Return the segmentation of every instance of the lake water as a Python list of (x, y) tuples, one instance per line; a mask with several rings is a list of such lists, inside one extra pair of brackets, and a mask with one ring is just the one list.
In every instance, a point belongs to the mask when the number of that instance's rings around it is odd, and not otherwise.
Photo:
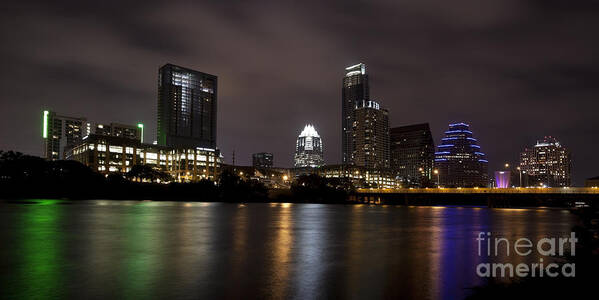
[[(469, 292), (468, 288), (484, 282), (476, 275), (476, 265), (489, 259), (478, 255), (478, 243), (475, 239), (479, 232), (491, 232), (514, 240), (520, 237), (539, 239), (546, 236), (568, 236), (577, 218), (562, 210), (530, 209), (491, 209), (485, 208), (296, 204), (250, 204), (105, 201), (100, 200), (75, 202), (52, 200), (32, 200), (30, 204), (0, 203), (0, 296), (27, 299), (36, 297), (73, 298), (178, 298), (201, 299), (293, 298), (300, 299), (323, 298), (347, 298), (460, 299)], [(536, 257), (500, 257), (492, 259), (504, 262), (535, 261)]]

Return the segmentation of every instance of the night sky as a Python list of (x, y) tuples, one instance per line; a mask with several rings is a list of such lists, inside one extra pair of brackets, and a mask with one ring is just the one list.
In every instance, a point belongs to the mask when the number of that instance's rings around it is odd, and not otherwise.
[(516, 162), (520, 151), (546, 135), (555, 135), (573, 154), (574, 183), (581, 186), (585, 178), (599, 175), (599, 2), (587, 0), (568, 1), (482, 0), (455, 1), (439, 0), (408, 1), (298, 1), (294, 3), (241, 1), (178, 2), (132, 1), (26, 1), (3, 3), (0, 13), (1, 56), (3, 70), (0, 82), (0, 148), (38, 155), (42, 154), (41, 123), (42, 109), (50, 109), (66, 115), (83, 116), (94, 122), (146, 123), (146, 140), (155, 140), (158, 68), (167, 62), (217, 75), (219, 79), (218, 144), (229, 164), (234, 149), (237, 164), (251, 164), (251, 152), (274, 152), (276, 166), (291, 167), (296, 137), (306, 123), (313, 123), (323, 138), (326, 163), (340, 163), (341, 82), (345, 67), (360, 62), (366, 63), (370, 79), (371, 97), (390, 110), (391, 127), (429, 121), (437, 144), (450, 122), (468, 122), (490, 162), (490, 172), (507, 162)]

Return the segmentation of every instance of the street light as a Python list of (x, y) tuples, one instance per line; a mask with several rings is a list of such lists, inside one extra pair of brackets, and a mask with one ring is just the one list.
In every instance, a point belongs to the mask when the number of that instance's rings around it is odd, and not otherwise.
[(522, 187), (522, 173), (520, 165), (519, 167), (518, 165), (517, 169), (519, 173), (520, 182), (519, 186)]
[(505, 166), (506, 169), (510, 168), (509, 167), (509, 163), (506, 163)]
[(439, 170), (435, 169), (434, 172), (434, 174), (438, 175), (437, 176), (437, 184), (439, 187), (440, 183)]

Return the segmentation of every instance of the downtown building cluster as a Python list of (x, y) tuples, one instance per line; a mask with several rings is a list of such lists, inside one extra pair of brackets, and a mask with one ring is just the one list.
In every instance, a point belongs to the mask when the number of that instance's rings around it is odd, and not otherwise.
[(222, 169), (230, 169), (245, 178), (259, 180), (271, 187), (284, 187), (299, 175), (314, 174), (328, 178), (343, 178), (351, 180), (356, 187), (386, 188), (417, 187), (450, 187), (571, 186), (571, 154), (554, 138), (548, 137), (522, 152), (517, 170), (502, 170), (494, 173), (495, 180), (489, 177), (487, 158), (469, 125), (463, 122), (450, 124), (440, 143), (436, 147), (429, 123), (424, 123), (391, 128), (389, 124), (389, 111), (382, 106), (382, 102), (370, 98), (369, 79), (365, 64), (361, 63), (345, 68), (341, 89), (341, 164), (325, 164), (323, 141), (315, 126), (308, 124), (301, 131), (296, 141), (292, 168), (274, 168), (274, 154), (267, 152), (253, 153), (251, 167), (236, 166), (223, 164), (223, 158), (217, 146), (217, 99), (218, 91), (217, 76), (169, 64), (163, 66), (158, 70), (157, 136), (153, 143), (144, 142), (144, 124), (90, 123), (86, 118), (63, 116), (51, 111), (43, 111), (44, 156), (48, 159), (71, 159), (76, 160), (103, 174), (129, 172), (134, 165), (142, 164), (170, 174), (176, 181), (185, 182), (206, 179), (215, 180)]
[(369, 77), (364, 63), (360, 63), (345, 68), (345, 75), (342, 80), (341, 102), (341, 134), (342, 140), (340, 165), (329, 165), (317, 166), (313, 172), (322, 176), (350, 178), (358, 187), (396, 188), (401, 187), (503, 187), (529, 186), (566, 187), (571, 185), (571, 160), (569, 152), (554, 139), (537, 143), (534, 147), (523, 152), (518, 167), (520, 180), (518, 185), (511, 178), (514, 173), (504, 170), (496, 172), (494, 178), (489, 177), (488, 164), (489, 162), (469, 124), (462, 122), (450, 124), (439, 145), (435, 145), (430, 126), (426, 123), (389, 128), (389, 111), (383, 108), (380, 101), (376, 101), (370, 97)]
[(425, 123), (389, 128), (389, 111), (381, 107), (380, 103), (371, 99), (368, 76), (365, 65), (361, 63), (347, 68), (343, 79), (342, 96), (342, 165), (363, 168), (362, 173), (375, 174), (388, 180), (373, 182), (367, 181), (367, 186), (384, 188), (448, 186), (488, 186), (486, 160), (480, 158), (480, 149), (465, 123), (452, 124), (437, 153), (429, 124)]
[(157, 138), (154, 143), (144, 143), (144, 126), (141, 122), (135, 125), (127, 125), (114, 123), (93, 125), (84, 118), (77, 118), (61, 116), (51, 111), (43, 111), (43, 122), (44, 155), (48, 159), (72, 159), (80, 162), (102, 174), (129, 172), (134, 165), (147, 165), (169, 174), (177, 181), (192, 181), (204, 179), (215, 179), (220, 171), (222, 157), (216, 146), (217, 77), (212, 75), (168, 64), (159, 69), (158, 78), (158, 91)]
[(328, 178), (340, 178), (349, 179), (356, 187), (385, 188), (398, 188), (409, 184), (416, 185), (421, 183), (423, 177), (430, 177), (432, 173), (434, 157), (434, 145), (428, 124), (423, 124), (394, 128), (389, 127), (389, 111), (382, 106), (381, 102), (370, 98), (369, 79), (365, 64), (361, 63), (345, 68), (345, 73), (342, 79), (341, 96), (341, 137), (342, 143), (341, 156), (341, 164), (333, 164), (325, 165), (322, 156), (322, 141), (318, 135), (319, 151), (309, 153), (320, 157), (321, 164), (304, 164), (305, 149), (300, 146), (303, 145), (302, 134), (298, 138), (294, 162), (293, 175), (314, 174)]

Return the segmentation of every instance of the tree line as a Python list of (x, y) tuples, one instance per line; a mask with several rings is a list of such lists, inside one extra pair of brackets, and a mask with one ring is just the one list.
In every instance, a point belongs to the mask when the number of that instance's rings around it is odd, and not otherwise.
[(103, 175), (81, 163), (70, 160), (49, 161), (42, 158), (11, 151), (0, 151), (0, 199), (50, 198), (55, 199), (101, 199), (144, 200), (203, 201), (244, 202), (262, 202), (277, 201), (284, 202), (341, 203), (346, 201), (348, 194), (355, 190), (351, 182), (346, 180), (325, 178), (315, 175), (302, 175), (294, 181), (290, 190), (279, 193), (271, 193), (264, 184), (256, 180), (243, 179), (230, 170), (223, 170), (215, 181), (204, 179), (199, 181), (183, 183), (175, 182), (171, 175), (143, 164), (133, 166), (129, 172)]

